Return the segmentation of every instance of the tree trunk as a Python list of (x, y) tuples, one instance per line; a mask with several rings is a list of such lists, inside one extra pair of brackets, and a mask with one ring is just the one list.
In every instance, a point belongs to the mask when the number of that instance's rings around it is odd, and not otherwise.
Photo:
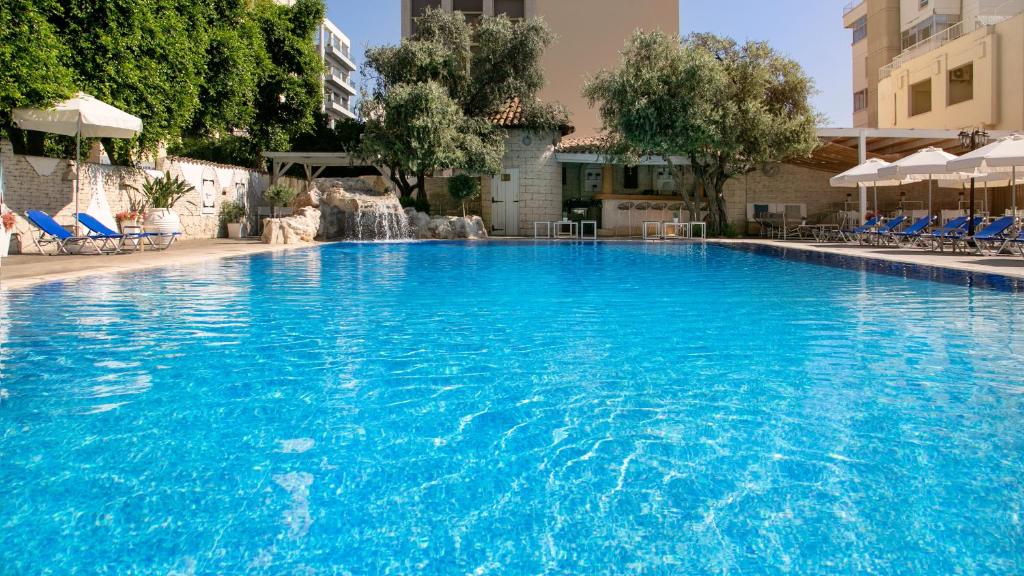
[(427, 195), (425, 187), (425, 171), (421, 171), (417, 173), (417, 181), (416, 185), (417, 193), (417, 199), (422, 202), (427, 202)]
[(699, 214), (699, 203), (696, 194), (696, 180), (693, 181), (688, 189), (685, 184), (685, 167), (674, 165), (670, 156), (663, 156), (663, 159), (671, 170), (674, 182), (677, 189), (682, 197), (691, 220), (695, 219)]

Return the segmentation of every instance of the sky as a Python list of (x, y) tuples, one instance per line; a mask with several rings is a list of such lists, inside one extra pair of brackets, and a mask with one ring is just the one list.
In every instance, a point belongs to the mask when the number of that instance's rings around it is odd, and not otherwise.
[[(797, 60), (815, 80), (819, 94), (814, 97), (815, 108), (826, 117), (825, 126), (848, 126), (852, 125), (851, 32), (842, 28), (842, 10), (849, 0), (680, 0), (680, 33), (711, 32), (741, 40), (764, 40), (783, 53)], [(350, 37), (356, 63), (361, 64), (365, 46), (397, 43), (400, 38), (400, 0), (327, 0), (328, 17)]]

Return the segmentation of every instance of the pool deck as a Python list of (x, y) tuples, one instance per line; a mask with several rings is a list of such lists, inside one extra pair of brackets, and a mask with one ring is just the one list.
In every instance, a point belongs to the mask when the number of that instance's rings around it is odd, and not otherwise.
[(815, 242), (756, 239), (742, 239), (738, 240), (712, 240), (708, 242), (758, 244), (762, 245), (865, 258), (890, 262), (959, 270), (967, 272), (989, 274), (1024, 279), (1024, 258), (1015, 251), (1013, 255), (979, 256), (957, 252), (936, 252), (919, 248), (907, 248), (870, 246), (851, 244), (819, 243)]
[[(125, 272), (157, 267), (190, 264), (228, 257), (307, 248), (318, 245), (267, 245), (255, 240), (190, 240), (178, 242), (167, 251), (137, 253), (107, 256), (65, 256), (13, 255), (0, 261), (0, 289), (16, 289), (46, 282), (72, 280), (92, 275)], [(975, 273), (991, 274), (1024, 279), (1024, 258), (1018, 255), (989, 256), (983, 257), (951, 252), (938, 253), (920, 249), (865, 246), (846, 244), (825, 244), (812, 242), (757, 239), (717, 240), (708, 242), (725, 244), (734, 243), (755, 244), (866, 258), (884, 261), (951, 269)], [(527, 243), (534, 240), (523, 238)]]
[(5, 290), (21, 288), (46, 282), (72, 280), (93, 275), (125, 272), (165, 266), (192, 264), (221, 258), (306, 248), (310, 245), (268, 245), (256, 240), (209, 239), (205, 240), (186, 240), (177, 242), (166, 251), (149, 251), (126, 254), (103, 255), (48, 256), (36, 254), (14, 255), (0, 260), (0, 288)]

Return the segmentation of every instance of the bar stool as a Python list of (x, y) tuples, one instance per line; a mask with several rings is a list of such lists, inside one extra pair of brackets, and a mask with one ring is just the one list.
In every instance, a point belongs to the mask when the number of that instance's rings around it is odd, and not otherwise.
[(628, 223), (627, 232), (627, 237), (631, 236), (631, 211), (633, 207), (633, 202), (619, 202), (618, 207), (617, 205), (618, 210), (627, 212), (627, 219)]

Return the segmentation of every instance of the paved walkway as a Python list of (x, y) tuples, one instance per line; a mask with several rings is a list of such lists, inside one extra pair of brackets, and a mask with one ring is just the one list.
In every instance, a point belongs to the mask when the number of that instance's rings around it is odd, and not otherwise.
[(112, 255), (81, 255), (67, 256), (13, 255), (0, 260), (0, 286), (4, 289), (14, 289), (44, 282), (81, 278), (90, 275), (121, 272), (171, 265), (188, 264), (220, 258), (307, 247), (302, 245), (270, 246), (255, 240), (239, 240), (217, 239), (213, 240), (187, 240), (177, 242), (166, 251), (150, 251)]
[(759, 244), (796, 249), (869, 258), (886, 261), (953, 269), (971, 272), (993, 274), (1017, 278), (1024, 278), (1024, 258), (1015, 251), (1014, 255), (978, 256), (956, 252), (936, 252), (919, 248), (904, 248), (865, 246), (853, 244), (835, 244), (785, 240), (745, 239), (743, 240), (713, 240), (721, 243), (738, 242)]

